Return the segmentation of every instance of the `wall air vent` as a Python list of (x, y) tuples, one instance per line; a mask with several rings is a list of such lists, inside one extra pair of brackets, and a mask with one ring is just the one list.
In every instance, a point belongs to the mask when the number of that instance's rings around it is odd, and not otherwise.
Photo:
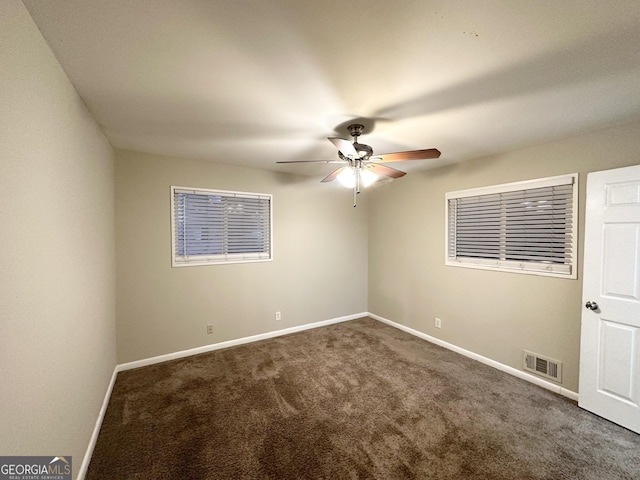
[(524, 369), (531, 372), (557, 382), (561, 382), (562, 374), (562, 363), (556, 360), (548, 358), (525, 350), (523, 357), (523, 365)]

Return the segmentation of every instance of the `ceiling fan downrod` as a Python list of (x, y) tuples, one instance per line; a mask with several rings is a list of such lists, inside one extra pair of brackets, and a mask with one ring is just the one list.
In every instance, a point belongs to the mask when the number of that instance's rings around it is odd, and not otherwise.
[(358, 155), (360, 160), (367, 160), (371, 157), (373, 153), (373, 149), (369, 145), (363, 144), (358, 143), (358, 138), (362, 133), (364, 129), (364, 126), (360, 124), (353, 124), (348, 126), (349, 133), (353, 138), (353, 146), (356, 151)]

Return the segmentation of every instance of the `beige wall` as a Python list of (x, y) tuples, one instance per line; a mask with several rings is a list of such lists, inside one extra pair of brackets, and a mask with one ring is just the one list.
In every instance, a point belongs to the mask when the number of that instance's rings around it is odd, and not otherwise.
[[(354, 210), (348, 190), (322, 184), (318, 180), (245, 168), (131, 152), (119, 151), (116, 155), (116, 199), (118, 362), (123, 363), (219, 342), (367, 311), (367, 228), (366, 199)], [(269, 262), (171, 268), (170, 191), (171, 185), (273, 194), (274, 260)], [(282, 321), (274, 321), (274, 311), (282, 311)], [(206, 326), (213, 323), (214, 334), (206, 335)]]
[[(370, 202), (369, 235), (369, 311), (507, 365), (521, 369), (523, 348), (564, 362), (563, 387), (577, 392), (578, 385), (584, 207), (586, 173), (640, 163), (638, 148), (640, 123), (630, 125), (437, 169), (413, 173), (403, 179), (376, 190)], [(579, 279), (574, 280), (444, 266), (445, 192), (489, 185), (551, 176), (575, 172), (580, 174)], [(442, 318), (442, 329), (434, 328), (434, 317)]]
[(115, 275), (113, 151), (65, 75), (20, 0), (5, 0), (0, 3), (0, 169), (0, 361), (2, 384), (0, 388), (0, 454), (5, 455), (72, 455), (76, 475), (81, 464), (115, 364)]

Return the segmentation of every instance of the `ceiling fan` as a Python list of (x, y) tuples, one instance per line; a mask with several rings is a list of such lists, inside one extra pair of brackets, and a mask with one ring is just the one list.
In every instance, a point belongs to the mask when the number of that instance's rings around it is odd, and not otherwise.
[(397, 179), (407, 173), (382, 164), (389, 162), (436, 159), (440, 157), (441, 152), (435, 148), (391, 153), (373, 156), (373, 149), (369, 145), (358, 143), (358, 138), (364, 130), (364, 125), (355, 123), (348, 126), (348, 130), (353, 139), (353, 144), (348, 140), (337, 137), (327, 137), (338, 149), (338, 160), (316, 160), (280, 161), (275, 163), (335, 163), (344, 165), (334, 171), (320, 181), (324, 183), (337, 180), (346, 187), (353, 188), (354, 196), (354, 207), (356, 207), (356, 200), (361, 188), (366, 187), (375, 182), (380, 175)]

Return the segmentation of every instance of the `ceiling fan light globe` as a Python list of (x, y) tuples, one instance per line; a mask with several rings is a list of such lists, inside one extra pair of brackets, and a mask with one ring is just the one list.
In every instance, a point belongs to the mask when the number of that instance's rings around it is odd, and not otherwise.
[(369, 170), (365, 169), (361, 170), (360, 175), (361, 181), (364, 187), (368, 187), (369, 186), (378, 180), (379, 177), (373, 172)]
[(336, 179), (344, 186), (348, 188), (354, 188), (355, 184), (355, 171), (351, 168), (344, 168), (342, 172), (337, 175)]

